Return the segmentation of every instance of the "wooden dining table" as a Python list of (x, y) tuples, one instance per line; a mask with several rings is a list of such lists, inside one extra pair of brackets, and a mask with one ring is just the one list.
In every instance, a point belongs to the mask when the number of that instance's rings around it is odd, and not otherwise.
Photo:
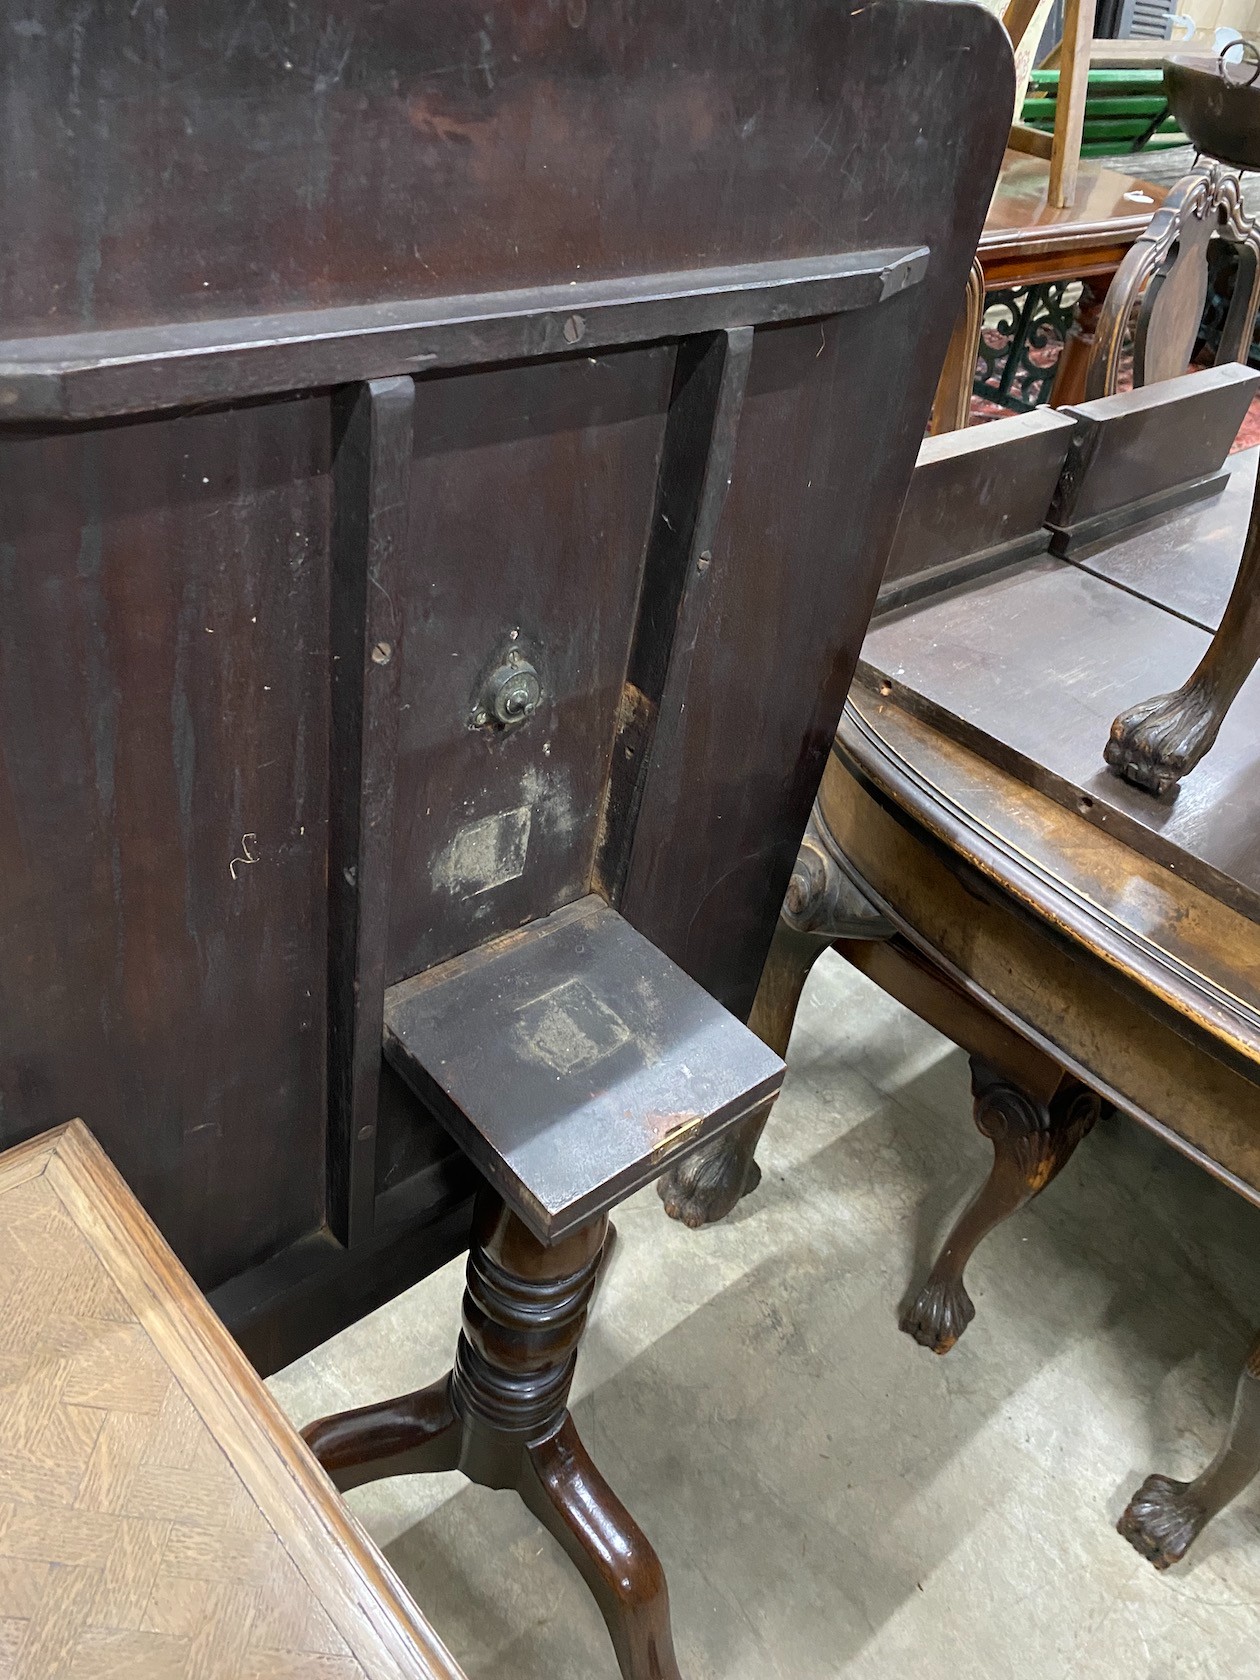
[(1056, 280), (1104, 277), (1114, 272), (1130, 245), (1142, 234), (1168, 190), (1115, 166), (1124, 160), (1081, 159), (1074, 205), (1061, 210), (1048, 206), (1049, 162), (1008, 148), (977, 250), (986, 290), (1032, 286)]
[[(1051, 324), (1064, 330), (1064, 348), (1052, 377), (1055, 405), (1081, 400), (1093, 330), (1110, 280), (1130, 246), (1141, 236), (1169, 190), (1113, 166), (1122, 160), (1081, 159), (1074, 205), (1061, 209), (1049, 206), (1049, 161), (1008, 147), (1004, 157), (973, 266), (966, 300), (951, 339), (934, 404), (932, 430), (941, 433), (967, 424), (986, 308), (1000, 292), (1009, 308), (1001, 334), (1014, 355), (1021, 356), (1036, 315), (1047, 301), (1054, 316), (1062, 293), (1029, 294), (1036, 288), (1062, 287), (1077, 279), (1085, 284), (1070, 314)], [(993, 396), (999, 406), (1007, 406), (1004, 391)], [(995, 359), (1000, 364), (1005, 347), (999, 345)]]

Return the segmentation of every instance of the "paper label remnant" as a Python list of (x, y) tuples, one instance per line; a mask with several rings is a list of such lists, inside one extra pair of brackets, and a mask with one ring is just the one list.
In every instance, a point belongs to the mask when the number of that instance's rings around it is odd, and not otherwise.
[(522, 1007), (513, 1033), (519, 1049), (528, 1059), (541, 1063), (561, 1075), (578, 1072), (611, 1054), (632, 1037), (629, 1027), (580, 980), (573, 979)]
[(491, 890), (520, 877), (525, 871), (531, 824), (531, 809), (526, 806), (482, 818), (458, 829), (432, 869), (434, 884), (461, 898), (469, 898)]

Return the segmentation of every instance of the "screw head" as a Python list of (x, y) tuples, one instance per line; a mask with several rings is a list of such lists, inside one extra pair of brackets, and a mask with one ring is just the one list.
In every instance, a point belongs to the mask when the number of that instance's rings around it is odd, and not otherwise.
[(382, 666), (390, 662), (393, 652), (390, 642), (381, 640), (373, 648), (370, 656), (373, 663)]

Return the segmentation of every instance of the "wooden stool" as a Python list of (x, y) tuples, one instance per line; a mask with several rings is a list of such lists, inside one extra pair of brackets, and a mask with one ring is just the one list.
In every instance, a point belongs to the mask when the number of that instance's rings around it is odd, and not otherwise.
[(0, 1672), (26, 1679), (109, 1672), (147, 1680), (196, 1674), (207, 1680), (272, 1680), (317, 1674), (331, 1680), (459, 1680), (462, 1673), (341, 1500), (86, 1128), (77, 1120), (0, 1156), (0, 1265), (5, 1305), (0, 1321)]

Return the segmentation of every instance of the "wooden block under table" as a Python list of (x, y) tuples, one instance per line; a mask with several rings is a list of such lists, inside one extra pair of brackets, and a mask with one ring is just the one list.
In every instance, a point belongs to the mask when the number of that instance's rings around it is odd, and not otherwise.
[(1074, 419), (1044, 406), (1022, 415), (927, 438), (922, 443), (876, 603), (879, 615), (956, 583), (1045, 552), (1051, 540), (1045, 522), (1074, 432)]
[(460, 1672), (82, 1122), (75, 1121), (0, 1155), (0, 1673), (15, 1680), (124, 1674), (131, 1680), (391, 1680), (462, 1680)]
[(471, 1159), (542, 1242), (553, 1243), (650, 1181), (678, 1156), (770, 1104), (786, 1071), (779, 1057), (599, 897), (595, 894), (388, 989), (385, 1002), (385, 1051), (392, 1064), (442, 1118)]
[(1124, 529), (1220, 491), (1227, 481), (1222, 469), (1253, 397), (1260, 391), (1260, 375), (1241, 363), (1228, 363), (1060, 410), (1075, 419), (1076, 430), (1047, 520), (1054, 533), (1052, 551), (1068, 558)]

